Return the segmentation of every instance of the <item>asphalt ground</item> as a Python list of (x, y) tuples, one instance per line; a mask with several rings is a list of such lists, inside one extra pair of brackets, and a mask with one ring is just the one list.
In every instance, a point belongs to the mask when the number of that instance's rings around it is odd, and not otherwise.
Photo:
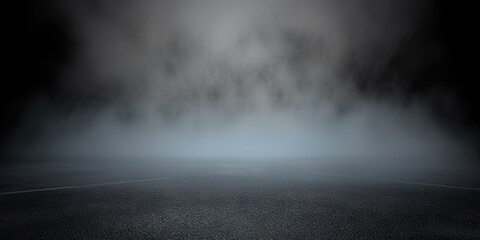
[(209, 161), (163, 160), (133, 161), (72, 161), (41, 163), (3, 164), (0, 168), (0, 238), (5, 239), (480, 239), (480, 169), (473, 167), (431, 164), (388, 162), (365, 162), (323, 163), (319, 160), (297, 161), (292, 160), (276, 161)]

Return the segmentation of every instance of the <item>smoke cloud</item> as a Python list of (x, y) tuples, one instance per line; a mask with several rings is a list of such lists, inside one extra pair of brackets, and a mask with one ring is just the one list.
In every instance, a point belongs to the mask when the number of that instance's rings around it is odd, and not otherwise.
[[(41, 95), (33, 101), (8, 149), (13, 154), (39, 157), (98, 158), (167, 158), (278, 159), (312, 158), (327, 159), (345, 158), (354, 159), (406, 159), (449, 160), (455, 158), (472, 158), (475, 151), (471, 139), (461, 132), (453, 130), (433, 113), (431, 100), (404, 90), (413, 81), (410, 77), (422, 69), (422, 61), (412, 57), (418, 64), (402, 72), (392, 67), (392, 61), (404, 52), (407, 46), (426, 23), (425, 17), (428, 13), (428, 1), (365, 1), (352, 0), (338, 1), (288, 0), (242, 1), (209, 0), (199, 1), (125, 1), (119, 1), (59, 1), (57, 5), (70, 20), (77, 49), (72, 63), (63, 69), (56, 100)], [(389, 94), (381, 94), (386, 85)]]

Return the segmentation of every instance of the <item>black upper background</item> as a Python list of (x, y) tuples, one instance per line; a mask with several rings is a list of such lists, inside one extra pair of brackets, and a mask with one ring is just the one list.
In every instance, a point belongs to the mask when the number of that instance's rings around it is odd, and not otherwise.
[[(60, 91), (58, 84), (61, 70), (72, 60), (77, 50), (69, 19), (50, 1), (33, 1), (18, 1), (4, 5), (3, 23), (5, 24), (3, 38), (7, 42), (3, 45), (4, 49), (5, 70), (0, 89), (1, 102), (0, 111), (0, 138), (4, 141), (12, 130), (18, 123), (25, 109), (35, 96), (41, 93), (58, 100)], [(453, 107), (448, 104), (432, 100), (434, 106), (437, 110), (438, 114), (454, 124), (469, 131), (478, 131), (479, 116), (478, 109), (479, 96), (477, 85), (478, 67), (478, 26), (475, 20), (476, 12), (475, 3), (454, 4), (450, 1), (436, 1), (431, 4), (427, 23), (418, 34), (418, 41), (413, 41), (406, 51), (410, 53), (398, 56), (391, 63), (393, 69), (403, 69), (408, 72), (411, 53), (419, 51), (425, 55), (433, 54), (420, 50), (428, 43), (433, 43), (441, 49), (442, 55), (423, 56), (429, 62), (423, 65), (422, 69), (411, 76), (412, 82), (407, 86), (406, 94), (423, 96), (428, 98), (432, 88), (442, 88), (455, 95), (458, 100)], [(366, 85), (359, 80), (359, 87), (364, 90), (366, 94), (372, 93), (389, 94), (389, 89), (382, 86), (395, 85), (396, 78), (381, 78)]]
[(21, 118), (25, 109), (38, 94), (47, 94), (53, 97), (57, 89), (61, 70), (73, 57), (75, 50), (74, 40), (70, 30), (68, 19), (55, 6), (52, 1), (14, 1), (3, 7), (3, 20), (6, 32), (3, 38), (7, 42), (3, 45), (5, 53), (4, 58), (7, 63), (6, 72), (2, 79), (0, 109), (0, 135), (2, 142), (10, 134)]

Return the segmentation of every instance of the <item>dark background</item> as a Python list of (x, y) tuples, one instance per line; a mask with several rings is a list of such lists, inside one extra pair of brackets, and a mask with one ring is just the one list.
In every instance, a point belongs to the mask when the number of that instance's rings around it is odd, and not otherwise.
[[(479, 123), (477, 83), (478, 68), (477, 64), (478, 38), (476, 31), (478, 27), (475, 20), (476, 9), (473, 3), (454, 4), (450, 1), (431, 1), (429, 9), (429, 14), (425, 15), (425, 20), (415, 36), (406, 43), (396, 56), (391, 59), (388, 66), (380, 76), (370, 74), (371, 70), (356, 60), (352, 60), (347, 67), (358, 74), (356, 83), (365, 95), (390, 95), (396, 90), (391, 86), (402, 86), (401, 96), (406, 100), (419, 96), (427, 99), (440, 120), (450, 127), (463, 130), (473, 136), (477, 136)], [(3, 38), (6, 42), (4, 48), (5, 71), (0, 90), (1, 102), (0, 139), (3, 144), (22, 118), (26, 108), (40, 93), (47, 96), (55, 102), (70, 101), (76, 97), (64, 93), (59, 84), (61, 71), (70, 63), (78, 50), (68, 17), (58, 9), (53, 1), (15, 1), (4, 6), (3, 22), (5, 25)]]

